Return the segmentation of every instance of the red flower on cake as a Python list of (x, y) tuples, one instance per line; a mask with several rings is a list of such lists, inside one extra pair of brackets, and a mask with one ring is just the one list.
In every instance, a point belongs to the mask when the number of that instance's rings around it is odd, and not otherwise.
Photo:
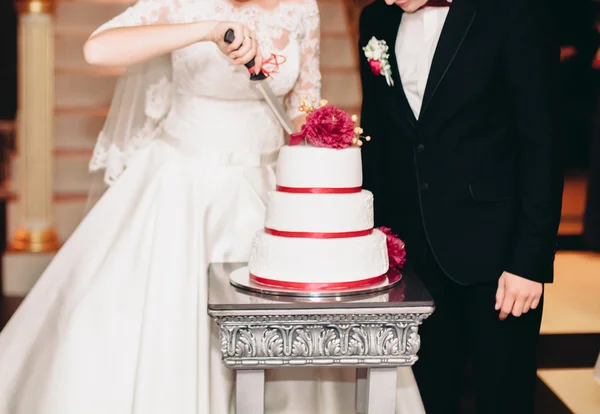
[(406, 256), (405, 245), (403, 241), (399, 239), (397, 235), (393, 233), (391, 229), (386, 227), (380, 227), (379, 230), (386, 235), (387, 246), (389, 259), (390, 269), (399, 269), (403, 267), (406, 261)]
[(292, 146), (298, 145), (302, 143), (305, 139), (304, 130), (305, 130), (305, 126), (303, 125), (300, 132), (293, 133), (290, 137), (290, 140), (289, 145)]
[(307, 117), (306, 122), (302, 127), (301, 131), (293, 134), (290, 138), (290, 145), (297, 145), (305, 140), (313, 146), (326, 148), (341, 149), (347, 148), (351, 146), (355, 138), (354, 123), (351, 116), (344, 111), (334, 106), (326, 105), (311, 112)]

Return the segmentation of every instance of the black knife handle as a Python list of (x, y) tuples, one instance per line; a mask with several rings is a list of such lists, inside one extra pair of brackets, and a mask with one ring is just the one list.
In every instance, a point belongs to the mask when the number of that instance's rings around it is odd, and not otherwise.
[[(228, 29), (225, 34), (224, 37), (224, 42), (230, 44), (235, 40), (235, 34), (233, 29)], [(257, 73), (259, 74), (253, 73), (251, 73), (250, 78), (252, 80), (262, 80), (266, 78), (266, 75), (262, 72)], [(245, 68), (251, 69), (255, 66), (255, 62), (254, 57), (253, 59), (245, 64)]]

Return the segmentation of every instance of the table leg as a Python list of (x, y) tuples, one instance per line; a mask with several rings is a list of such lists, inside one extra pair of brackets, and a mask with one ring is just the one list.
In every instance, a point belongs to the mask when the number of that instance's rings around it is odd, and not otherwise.
[(389, 368), (368, 368), (367, 379), (366, 414), (395, 414), (396, 396), (396, 392), (397, 368), (393, 367)]
[(236, 414), (264, 414), (264, 370), (236, 370)]
[(397, 382), (397, 409), (399, 413), (406, 414), (425, 414), (425, 411), (417, 384), (411, 367), (401, 367), (398, 369)]
[(359, 414), (366, 414), (367, 400), (367, 368), (356, 368), (356, 412)]

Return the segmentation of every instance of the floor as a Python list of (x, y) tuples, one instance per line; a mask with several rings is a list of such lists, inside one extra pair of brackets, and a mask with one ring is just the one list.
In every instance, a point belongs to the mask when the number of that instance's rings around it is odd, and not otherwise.
[(558, 252), (555, 263), (555, 282), (546, 286), (545, 294), (548, 305), (545, 307), (541, 330), (542, 334), (600, 334), (600, 254), (583, 252)]
[(540, 365), (538, 398), (539, 414), (600, 414), (600, 383), (595, 380), (592, 371), (600, 352), (600, 254), (596, 253), (562, 251), (557, 254), (555, 268), (555, 283), (546, 286), (544, 314), (542, 322), (540, 345), (538, 356)]
[(591, 368), (575, 368), (571, 369), (556, 369), (540, 370), (538, 374), (542, 381), (547, 385), (572, 413), (579, 414), (596, 414), (600, 413), (600, 381), (595, 379), (593, 369)]
[(580, 236), (583, 228), (582, 224), (585, 202), (586, 180), (584, 175), (575, 174), (566, 180), (563, 201), (562, 219), (559, 231), (559, 250), (555, 264), (555, 283), (546, 286), (544, 315), (542, 321), (540, 346), (538, 355), (540, 367), (539, 373), (537, 414), (600, 414), (600, 382), (594, 378), (593, 367), (600, 355), (600, 253), (584, 252)]
[[(592, 369), (600, 352), (600, 254), (577, 250), (578, 236), (581, 232), (583, 211), (585, 199), (585, 179), (579, 175), (569, 178), (566, 182), (562, 220), (560, 230), (559, 251), (556, 258), (556, 278), (555, 283), (546, 287), (546, 297), (539, 352), (539, 376), (536, 414), (600, 414), (600, 383), (594, 380)], [(0, 330), (21, 302), (21, 298), (0, 298)]]

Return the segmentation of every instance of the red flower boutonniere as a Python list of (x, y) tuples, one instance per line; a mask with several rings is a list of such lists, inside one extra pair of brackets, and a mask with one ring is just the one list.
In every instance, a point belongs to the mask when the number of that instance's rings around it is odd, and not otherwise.
[(391, 67), (389, 63), (388, 45), (386, 44), (385, 40), (379, 40), (373, 36), (368, 43), (363, 49), (365, 56), (368, 61), (372, 71), (377, 76), (383, 75), (389, 87), (394, 85), (392, 77)]

